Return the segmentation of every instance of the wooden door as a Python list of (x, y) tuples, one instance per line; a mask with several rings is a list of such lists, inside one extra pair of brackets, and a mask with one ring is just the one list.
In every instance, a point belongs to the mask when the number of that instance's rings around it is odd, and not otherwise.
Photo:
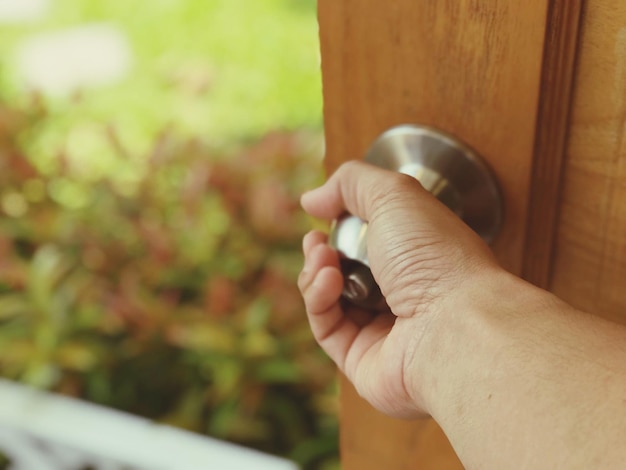
[[(521, 2), (491, 0), (318, 0), (319, 10), (327, 152), (326, 169), (330, 173), (344, 160), (361, 158), (372, 141), (387, 128), (404, 123), (419, 123), (436, 127), (455, 135), (478, 151), (493, 168), (505, 196), (505, 225), (493, 248), (504, 267), (544, 288), (550, 289), (577, 307), (621, 321), (626, 319), (626, 5), (622, 0), (528, 0)], [(440, 429), (433, 421), (404, 422), (383, 416), (361, 400), (347, 381), (341, 381), (341, 450), (344, 469), (456, 469), (462, 467)]]

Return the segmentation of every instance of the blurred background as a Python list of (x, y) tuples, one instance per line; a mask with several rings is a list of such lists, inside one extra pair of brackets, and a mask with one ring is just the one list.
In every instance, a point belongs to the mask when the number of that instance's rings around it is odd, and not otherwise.
[(312, 340), (295, 282), (301, 263), (300, 240), (311, 224), (298, 208), (299, 193), (321, 182), (322, 106), (315, 0), (156, 0), (137, 2), (122, 0), (0, 0), (0, 375), (11, 380), (93, 402), (293, 459), (305, 468), (337, 469), (337, 434), (334, 368)]

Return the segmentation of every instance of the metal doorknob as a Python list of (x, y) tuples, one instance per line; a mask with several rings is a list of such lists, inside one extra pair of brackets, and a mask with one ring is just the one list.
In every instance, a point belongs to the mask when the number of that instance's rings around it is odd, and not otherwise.
[[(364, 160), (376, 166), (414, 176), (422, 186), (455, 213), (470, 227), (488, 243), (492, 242), (500, 230), (503, 216), (502, 198), (494, 177), (480, 157), (466, 145), (450, 135), (429, 127), (409, 125), (401, 125), (386, 131), (371, 146)], [(334, 221), (329, 234), (329, 244), (339, 252), (344, 281), (343, 297), (354, 304), (367, 309), (382, 310), (387, 308), (385, 300), (371, 273), (367, 253), (367, 222), (348, 214)]]

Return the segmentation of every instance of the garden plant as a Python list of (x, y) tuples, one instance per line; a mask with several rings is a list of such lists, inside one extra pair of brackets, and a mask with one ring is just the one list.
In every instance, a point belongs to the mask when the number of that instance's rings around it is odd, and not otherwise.
[[(286, 48), (274, 61), (275, 76), (244, 74), (240, 64), (255, 56), (254, 43), (276, 52), (271, 30), (260, 40), (255, 20), (267, 30), (269, 11), (282, 21), (290, 14), (314, 24), (314, 1), (254, 1), (246, 14), (240, 1), (158, 2), (145, 14), (157, 22), (160, 11), (171, 44), (144, 25), (129, 24), (137, 17), (130, 1), (84, 2), (64, 0), (51, 24), (115, 17), (128, 26), (138, 62), (134, 74), (119, 86), (60, 98), (19, 90), (6, 64), (2, 63), (0, 90), (0, 349), (0, 376), (291, 458), (306, 468), (335, 468), (337, 439), (334, 368), (312, 340), (295, 280), (301, 264), (300, 240), (311, 224), (298, 207), (299, 194), (320, 181), (321, 134), (318, 117), (306, 113), (319, 98), (296, 72), (291, 79), (283, 57), (297, 57)], [(242, 12), (242, 20), (256, 36), (243, 37), (242, 56), (233, 55), (231, 67), (223, 52), (216, 51), (213, 69), (201, 60), (201, 41), (190, 46), (186, 35), (203, 38), (203, 22), (230, 11)], [(246, 97), (223, 81), (234, 69), (245, 86), (264, 89), (257, 107), (246, 109)], [(9, 30), (2, 48), (16, 42), (30, 28)], [(223, 35), (232, 34), (227, 26), (221, 25)], [(296, 34), (287, 25), (284, 34)], [(164, 48), (157, 58), (154, 48)]]

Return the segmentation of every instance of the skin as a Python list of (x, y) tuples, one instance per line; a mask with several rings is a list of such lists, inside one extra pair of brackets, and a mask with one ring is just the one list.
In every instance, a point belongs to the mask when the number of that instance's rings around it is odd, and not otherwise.
[(348, 162), (338, 169), (324, 185), (303, 195), (301, 203), (307, 213), (329, 221), (347, 211), (368, 221), (368, 255), (373, 273), (392, 311), (376, 315), (339, 301), (343, 283), (338, 254), (326, 244), (326, 235), (318, 231), (309, 232), (303, 240), (305, 262), (298, 283), (304, 299), (310, 326), (317, 341), (366, 400), (386, 415), (409, 419), (432, 416), (441, 426), (467, 469), (553, 469), (626, 468), (626, 328), (579, 311), (547, 293), (504, 271), (481, 239), (410, 177), (357, 162)]

